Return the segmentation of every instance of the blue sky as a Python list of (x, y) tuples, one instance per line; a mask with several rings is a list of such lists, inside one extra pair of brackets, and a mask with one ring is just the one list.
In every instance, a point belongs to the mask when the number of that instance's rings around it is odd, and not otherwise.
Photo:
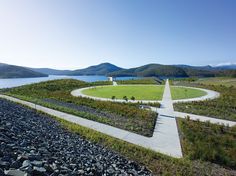
[(150, 63), (204, 65), (211, 64), (216, 65), (222, 63), (236, 63), (236, 0), (115, 0), (20, 0), (0, 0), (0, 62), (12, 64), (36, 67), (69, 68), (81, 68), (103, 62), (109, 62), (125, 68), (138, 66)]

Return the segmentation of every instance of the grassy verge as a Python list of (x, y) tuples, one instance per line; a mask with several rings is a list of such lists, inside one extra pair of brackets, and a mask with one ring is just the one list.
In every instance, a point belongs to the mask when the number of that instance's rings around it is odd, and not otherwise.
[(181, 131), (183, 148), (185, 156), (186, 157), (192, 160), (201, 159), (199, 160), (207, 161), (218, 164), (228, 167), (232, 169), (236, 169), (236, 126), (231, 128), (227, 126), (222, 125), (212, 124), (208, 122), (204, 123), (199, 121), (193, 121), (188, 119), (178, 119), (178, 123)]

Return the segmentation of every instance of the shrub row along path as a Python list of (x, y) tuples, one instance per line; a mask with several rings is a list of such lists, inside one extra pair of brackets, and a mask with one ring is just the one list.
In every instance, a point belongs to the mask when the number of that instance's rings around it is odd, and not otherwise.
[(134, 144), (162, 153), (178, 158), (182, 157), (182, 153), (181, 148), (179, 137), (178, 130), (175, 117), (186, 117), (186, 115), (190, 115), (191, 119), (198, 119), (202, 121), (210, 120), (210, 122), (217, 123), (222, 123), (231, 126), (236, 125), (236, 122), (232, 122), (230, 121), (217, 119), (203, 116), (199, 116), (180, 112), (175, 112), (173, 108), (173, 102), (171, 96), (169, 83), (167, 79), (165, 86), (163, 97), (161, 104), (161, 108), (152, 108), (153, 111), (157, 111), (159, 113), (153, 135), (152, 137), (147, 137), (140, 135), (124, 130), (104, 124), (86, 119), (73, 115), (55, 110), (32, 103), (8, 96), (4, 95), (0, 95), (0, 97), (5, 98), (12, 101), (26, 105), (30, 107), (46, 113), (66, 120), (97, 131), (101, 132), (108, 135), (128, 142)]

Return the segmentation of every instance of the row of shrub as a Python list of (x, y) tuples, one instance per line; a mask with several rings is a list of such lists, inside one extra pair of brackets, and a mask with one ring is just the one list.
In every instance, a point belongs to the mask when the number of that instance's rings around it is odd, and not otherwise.
[(179, 119), (179, 125), (181, 130), (182, 140), (182, 144), (184, 153), (189, 159), (194, 160), (199, 159), (204, 161), (208, 161), (228, 167), (233, 168), (231, 169), (236, 169), (236, 126), (229, 128), (231, 127), (216, 124), (212, 124), (209, 122), (204, 123), (199, 121), (193, 121), (188, 118), (185, 120)]
[(124, 80), (117, 80), (116, 82), (119, 84), (163, 84), (163, 81), (157, 78), (151, 77), (149, 78), (138, 79)]

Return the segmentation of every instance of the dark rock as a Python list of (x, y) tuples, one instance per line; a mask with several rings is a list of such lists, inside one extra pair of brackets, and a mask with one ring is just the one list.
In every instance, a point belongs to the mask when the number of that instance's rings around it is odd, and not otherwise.
[(5, 175), (4, 171), (0, 168), (0, 176), (5, 176)]
[(25, 160), (22, 164), (22, 168), (25, 168), (33, 165), (31, 163), (29, 160)]
[(41, 167), (43, 164), (43, 162), (41, 161), (33, 161), (30, 163), (34, 166)]
[(10, 169), (11, 168), (17, 169), (20, 168), (22, 164), (21, 163), (20, 161), (15, 161), (10, 165)]
[(3, 157), (4, 155), (4, 154), (1, 150), (0, 152), (0, 157)]
[(0, 168), (8, 168), (10, 165), (10, 163), (5, 161), (0, 161)]
[(34, 166), (33, 169), (32, 174), (35, 175), (44, 175), (44, 174), (46, 171), (47, 170), (43, 167), (38, 167)]
[(26, 176), (27, 174), (27, 173), (20, 170), (8, 170), (4, 172), (6, 173), (4, 174), (11, 176)]
[[(4, 168), (4, 170), (9, 174), (25, 175), (26, 173), (33, 176), (42, 175), (50, 175), (54, 176), (65, 175), (116, 175), (151, 175), (150, 171), (136, 163), (128, 160), (125, 158), (101, 146), (86, 140), (79, 135), (68, 131), (62, 128), (60, 123), (53, 119), (45, 115), (39, 114), (32, 110), (26, 108), (17, 104), (0, 99), (0, 104), (1, 108), (0, 115), (0, 139), (3, 141), (0, 141), (0, 169), (0, 176)], [(21, 170), (15, 170), (19, 168)]]
[(24, 162), (22, 161), (28, 160), (28, 157), (24, 155), (21, 155), (17, 157), (17, 160), (22, 163)]

